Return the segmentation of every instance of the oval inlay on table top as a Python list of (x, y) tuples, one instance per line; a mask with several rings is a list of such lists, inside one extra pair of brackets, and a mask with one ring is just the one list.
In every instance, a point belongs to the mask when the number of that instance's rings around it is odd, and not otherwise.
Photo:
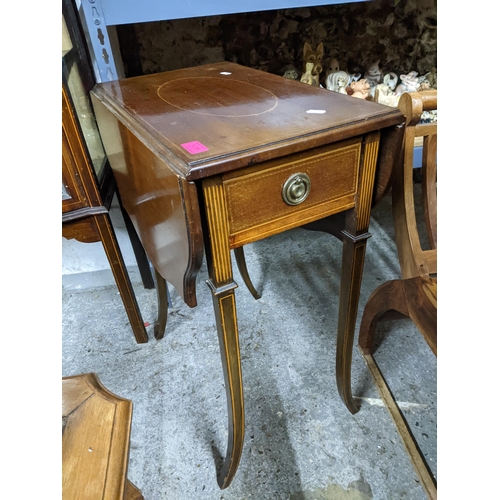
[[(157, 93), (162, 100), (179, 109), (207, 116), (230, 117), (244, 117), (261, 115), (273, 110), (278, 105), (278, 98), (271, 92), (259, 86), (246, 82), (239, 82), (223, 77), (209, 77), (202, 76), (198, 77), (180, 78), (165, 83), (159, 87)], [(204, 86), (204, 93), (195, 92)]]

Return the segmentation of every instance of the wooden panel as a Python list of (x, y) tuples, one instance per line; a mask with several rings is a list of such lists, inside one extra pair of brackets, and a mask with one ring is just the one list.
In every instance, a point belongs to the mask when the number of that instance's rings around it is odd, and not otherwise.
[(196, 186), (179, 177), (167, 158), (163, 156), (144, 138), (144, 143), (112, 115), (100, 101), (93, 98), (94, 107), (105, 149), (113, 171), (123, 204), (138, 234), (142, 244), (155, 269), (172, 285), (190, 307), (196, 306), (196, 288), (195, 277), (201, 265), (203, 254), (203, 238)]
[[(292, 155), (284, 160), (275, 160), (231, 174), (223, 175), (225, 192), (227, 199), (229, 216), (230, 240), (232, 248), (248, 243), (332, 214), (353, 207), (356, 192), (361, 146), (361, 138), (338, 144), (334, 147), (318, 148), (310, 152)], [(300, 172), (307, 174), (311, 182), (310, 194), (300, 205), (290, 206), (282, 198), (282, 187), (289, 177)]]
[(101, 237), (93, 217), (86, 216), (86, 217), (68, 222), (62, 223), (62, 236), (68, 240), (73, 239), (85, 243), (92, 243), (101, 241)]

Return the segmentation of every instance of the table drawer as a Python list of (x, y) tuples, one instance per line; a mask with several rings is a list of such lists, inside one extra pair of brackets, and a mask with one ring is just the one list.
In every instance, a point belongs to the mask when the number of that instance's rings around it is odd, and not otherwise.
[[(361, 138), (351, 140), (270, 161), (232, 173), (223, 176), (223, 184), (228, 210), (230, 246), (234, 248), (304, 224), (353, 207), (357, 188), (361, 146)], [(301, 202), (299, 196), (303, 193), (309, 183), (308, 195)], [(299, 199), (293, 199), (294, 193)], [(284, 185), (288, 193), (284, 193)]]

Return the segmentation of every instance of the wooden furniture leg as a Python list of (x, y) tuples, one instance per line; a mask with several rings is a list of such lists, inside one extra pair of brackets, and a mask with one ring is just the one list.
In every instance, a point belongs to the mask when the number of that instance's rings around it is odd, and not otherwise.
[(154, 335), (157, 340), (163, 339), (165, 332), (167, 323), (168, 307), (167, 285), (166, 281), (154, 267), (155, 278), (156, 282), (157, 297), (158, 311), (158, 317), (154, 325)]
[(230, 485), (238, 467), (242, 452), (244, 437), (244, 407), (243, 392), (235, 297), (234, 291), (237, 286), (233, 279), (228, 233), (227, 209), (221, 181), (215, 177), (204, 181), (202, 185), (207, 224), (205, 241), (209, 279), (207, 283), (211, 289), (218, 334), (226, 391), (228, 414), (228, 441), (227, 450), (223, 465), (217, 476), (219, 486), (222, 490)]
[(256, 290), (250, 278), (247, 267), (244, 252), (243, 247), (234, 248), (234, 252), (238, 269), (243, 280), (248, 289), (252, 295), (256, 300), (261, 298), (261, 296)]
[(405, 316), (409, 315), (405, 293), (403, 284), (401, 280), (391, 280), (381, 285), (372, 293), (367, 302), (362, 317), (359, 334), (359, 346), (364, 354), (373, 354), (373, 341), (377, 323), (385, 315), (390, 311), (396, 311)]
[(366, 245), (366, 240), (370, 234), (366, 234), (359, 238), (354, 237), (345, 231), (344, 236), (339, 304), (339, 311), (336, 354), (336, 378), (338, 391), (342, 400), (352, 414), (356, 413), (359, 409), (359, 405), (354, 402), (351, 389), (351, 375), (352, 353), (357, 312)]
[(115, 234), (110, 222), (109, 215), (105, 214), (101, 214), (93, 217), (112, 271), (123, 302), (137, 343), (148, 343), (148, 337), (140, 311), (123, 259)]
[(125, 491), (125, 500), (144, 500), (144, 498), (141, 491), (129, 480), (127, 480)]
[(367, 239), (371, 236), (368, 232), (369, 226), (378, 151), (380, 139), (380, 133), (376, 132), (367, 135), (364, 142), (362, 166), (358, 186), (358, 198), (355, 208), (346, 215), (346, 228), (342, 231), (343, 241), (342, 270), (340, 286), (336, 360), (336, 375), (337, 387), (341, 398), (351, 413), (356, 413), (360, 406), (353, 401), (351, 386), (351, 374), (352, 352), (357, 313)]
[(410, 317), (419, 329), (433, 353), (437, 356), (437, 279), (424, 277), (417, 277), (403, 280), (405, 295)]

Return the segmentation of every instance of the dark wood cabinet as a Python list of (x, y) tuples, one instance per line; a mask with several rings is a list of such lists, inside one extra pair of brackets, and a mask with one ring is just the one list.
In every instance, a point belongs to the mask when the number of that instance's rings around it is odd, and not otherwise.
[[(148, 338), (137, 302), (109, 214), (109, 209), (115, 192), (121, 204), (112, 172), (109, 165), (96, 124), (89, 96), (89, 91), (95, 83), (86, 54), (84, 45), (79, 38), (77, 20), (71, 2), (63, 2), (62, 96), (62, 237), (87, 243), (101, 242), (107, 257), (137, 342), (142, 343), (147, 342)], [(127, 214), (122, 211), (145, 288), (153, 288), (154, 284), (147, 257)]]
[(102, 241), (102, 243), (129, 318), (130, 323), (136, 339), (140, 343), (145, 343), (148, 339), (142, 318), (115, 233), (110, 220), (108, 208), (102, 203), (96, 178), (87, 153), (76, 118), (73, 112), (67, 88), (64, 84), (62, 90), (62, 233), (63, 237), (89, 243)]

